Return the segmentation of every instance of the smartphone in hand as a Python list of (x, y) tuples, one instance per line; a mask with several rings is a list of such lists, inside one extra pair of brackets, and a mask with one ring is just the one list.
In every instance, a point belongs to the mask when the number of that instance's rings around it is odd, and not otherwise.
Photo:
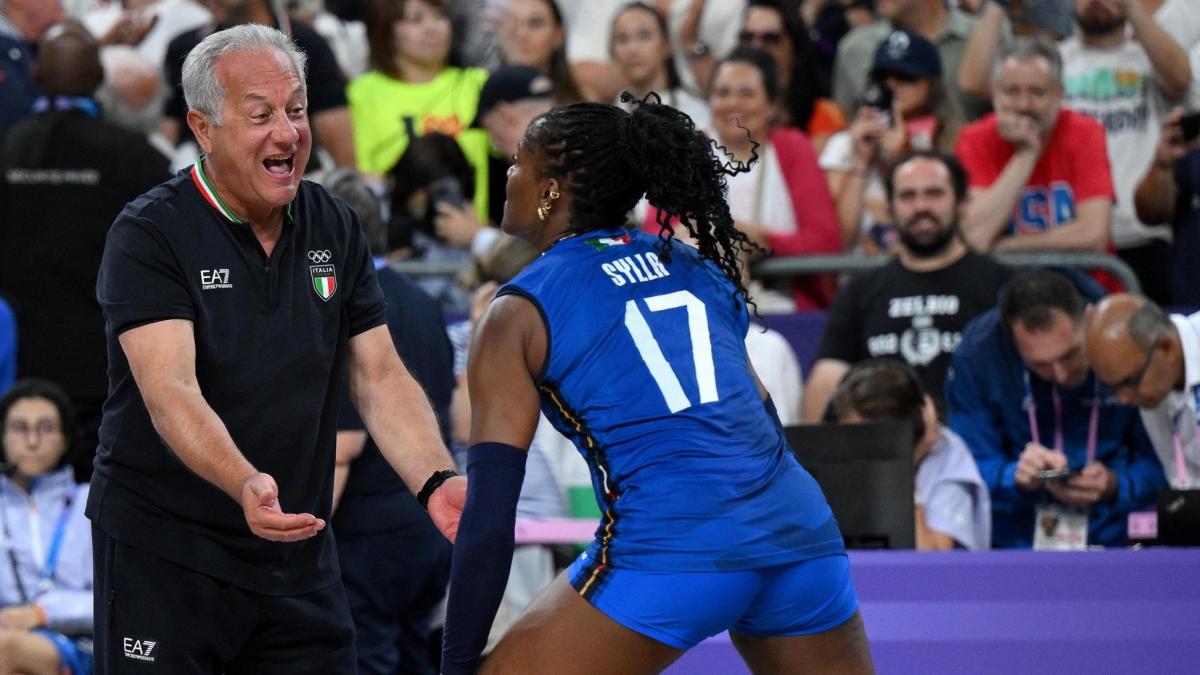
[(1180, 125), (1184, 141), (1190, 141), (1200, 136), (1200, 112), (1195, 112), (1183, 116), (1180, 120)]
[(1063, 468), (1042, 470), (1035, 473), (1035, 479), (1041, 483), (1053, 481), (1058, 482), (1064, 481), (1076, 472), (1074, 472), (1068, 468), (1064, 467)]

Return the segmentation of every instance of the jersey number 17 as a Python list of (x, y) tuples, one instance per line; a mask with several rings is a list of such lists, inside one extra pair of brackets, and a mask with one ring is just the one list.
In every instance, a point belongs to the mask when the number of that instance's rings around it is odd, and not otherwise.
[[(684, 290), (645, 298), (644, 302), (649, 311), (655, 312), (686, 307), (686, 312), (691, 345), (691, 353), (700, 395), (699, 404), (719, 401), (706, 308), (703, 302), (689, 291)], [(653, 334), (635, 299), (626, 302), (624, 321), (640, 355), (661, 392), (671, 413), (676, 413), (693, 405), (684, 392), (678, 377)], [(674, 352), (681, 345), (669, 344)]]

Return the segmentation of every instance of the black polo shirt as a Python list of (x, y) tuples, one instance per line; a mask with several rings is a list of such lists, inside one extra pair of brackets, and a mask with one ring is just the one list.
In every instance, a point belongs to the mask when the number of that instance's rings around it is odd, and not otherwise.
[(204, 396), (250, 463), (277, 480), (282, 511), (329, 518), (337, 416), (345, 377), (348, 339), (385, 321), (385, 306), (366, 241), (354, 213), (318, 186), (304, 181), (286, 215), (282, 236), (268, 259), (249, 227), (227, 211), (200, 171), (193, 166), (130, 203), (111, 226), (96, 290), (106, 318), (110, 380), (87, 515), (112, 538), (251, 591), (267, 594), (301, 594), (335, 582), (338, 574), (330, 527), (311, 539), (293, 543), (270, 542), (251, 534), (238, 503), (184, 466), (156, 434), (117, 337), (125, 330), (160, 320), (187, 319), (195, 329), (197, 379)]

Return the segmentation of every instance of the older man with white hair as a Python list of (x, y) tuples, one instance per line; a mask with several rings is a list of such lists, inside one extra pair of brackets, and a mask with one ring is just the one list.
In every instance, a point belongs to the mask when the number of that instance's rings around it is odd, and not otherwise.
[(132, 202), (112, 225), (96, 289), (107, 320), (111, 383), (87, 513), (92, 518), (96, 572), (96, 660), (99, 673), (126, 672), (137, 661), (170, 673), (355, 673), (354, 632), (328, 522), (340, 392), (346, 385), (373, 439), (444, 535), (453, 540), (465, 497), (465, 479), (456, 475), (428, 399), (399, 359), (385, 323), (385, 305), (367, 243), (354, 213), (319, 187), (301, 180), (311, 150), (304, 55), (280, 30), (248, 24), (213, 33), (192, 50), (182, 68), (189, 123), (203, 152), (191, 168)]

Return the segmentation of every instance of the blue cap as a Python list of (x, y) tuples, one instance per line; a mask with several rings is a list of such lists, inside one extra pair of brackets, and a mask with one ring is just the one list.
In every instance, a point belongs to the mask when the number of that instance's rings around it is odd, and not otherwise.
[(901, 73), (912, 77), (930, 79), (942, 75), (942, 65), (939, 53), (933, 44), (921, 36), (905, 31), (898, 30), (891, 33), (876, 51), (871, 71), (873, 75), (890, 72)]

